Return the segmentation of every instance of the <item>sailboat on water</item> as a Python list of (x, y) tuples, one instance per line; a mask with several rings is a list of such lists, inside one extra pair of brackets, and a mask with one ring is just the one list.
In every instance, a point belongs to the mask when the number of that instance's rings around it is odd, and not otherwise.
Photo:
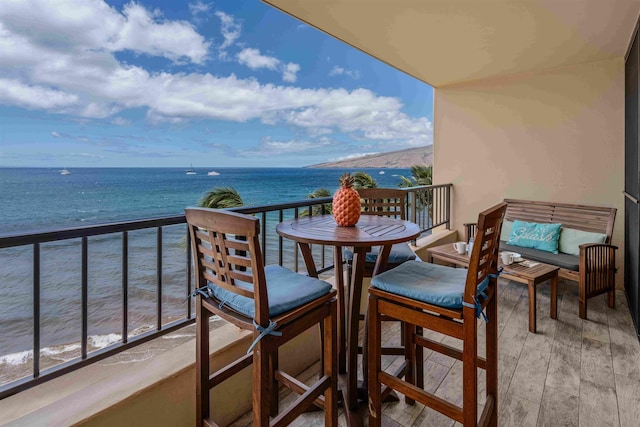
[(194, 171), (192, 163), (190, 167), (186, 172), (186, 175), (194, 175), (198, 173)]

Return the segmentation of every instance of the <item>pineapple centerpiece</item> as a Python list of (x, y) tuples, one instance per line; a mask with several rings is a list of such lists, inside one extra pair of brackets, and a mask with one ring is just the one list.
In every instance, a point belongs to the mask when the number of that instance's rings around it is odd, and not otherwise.
[(345, 173), (340, 179), (341, 188), (337, 190), (333, 198), (333, 214), (335, 222), (340, 226), (353, 226), (358, 222), (361, 211), (361, 204), (359, 194), (353, 187), (354, 183), (354, 179), (349, 173)]

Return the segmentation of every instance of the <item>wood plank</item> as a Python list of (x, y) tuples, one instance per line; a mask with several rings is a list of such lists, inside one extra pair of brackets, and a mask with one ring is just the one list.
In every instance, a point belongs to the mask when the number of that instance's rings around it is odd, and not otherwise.
[(583, 381), (586, 380), (607, 387), (615, 387), (612, 359), (610, 347), (608, 342), (603, 342), (587, 338), (583, 338), (581, 361), (581, 377)]
[(640, 381), (635, 380), (624, 377), (625, 376), (615, 375), (616, 389), (616, 394), (618, 402), (620, 427), (633, 427), (637, 426), (640, 419)]
[(619, 427), (618, 407), (615, 389), (594, 383), (584, 379), (581, 381), (580, 392), (579, 415), (580, 427)]
[(546, 387), (544, 393), (539, 413), (537, 426), (544, 427), (562, 426), (565, 427), (579, 427), (579, 397), (574, 395), (568, 394), (552, 387)]
[(552, 350), (545, 383), (545, 389), (550, 388), (566, 394), (578, 397), (581, 377), (581, 354), (574, 348), (565, 344), (560, 341), (556, 341)]
[(525, 346), (522, 350), (516, 369), (513, 375), (508, 393), (517, 395), (533, 402), (541, 403), (550, 355), (545, 349), (541, 349), (537, 347), (531, 347)]

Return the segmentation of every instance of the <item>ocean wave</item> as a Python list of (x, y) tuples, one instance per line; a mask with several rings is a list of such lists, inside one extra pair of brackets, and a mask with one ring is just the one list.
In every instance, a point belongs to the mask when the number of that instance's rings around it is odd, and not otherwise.
[(23, 351), (0, 356), (0, 365), (11, 365), (13, 366), (18, 365), (25, 364), (31, 361), (33, 357), (33, 350), (26, 350), (28, 351)]
[[(42, 348), (40, 352), (41, 357), (47, 357), (64, 361), (77, 357), (82, 345), (78, 342), (76, 343), (63, 344)], [(33, 359), (33, 350), (26, 350), (0, 356), (0, 365), (6, 365), (15, 366), (30, 363)], [(90, 351), (100, 349), (121, 341), (121, 334), (110, 333), (112, 334), (98, 335), (88, 337), (88, 344), (90, 347)]]
[(118, 342), (122, 340), (122, 334), (111, 333), (111, 334), (92, 336), (90, 336), (88, 341), (93, 347), (98, 348), (103, 348), (110, 345)]

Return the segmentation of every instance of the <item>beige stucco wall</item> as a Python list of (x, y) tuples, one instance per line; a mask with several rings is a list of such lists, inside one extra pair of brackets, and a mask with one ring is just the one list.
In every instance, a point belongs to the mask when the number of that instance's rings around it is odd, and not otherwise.
[[(452, 202), (452, 226), (462, 232), (462, 223), (476, 220), (478, 212), (505, 198), (513, 198), (595, 204), (617, 207), (618, 211), (614, 232), (613, 243), (619, 246), (617, 262), (622, 267), (624, 236), (623, 204), (624, 160), (624, 60), (619, 58), (538, 73), (500, 78), (436, 89), (434, 96), (434, 184), (453, 183)], [(617, 274), (618, 286), (622, 284), (622, 270)]]

